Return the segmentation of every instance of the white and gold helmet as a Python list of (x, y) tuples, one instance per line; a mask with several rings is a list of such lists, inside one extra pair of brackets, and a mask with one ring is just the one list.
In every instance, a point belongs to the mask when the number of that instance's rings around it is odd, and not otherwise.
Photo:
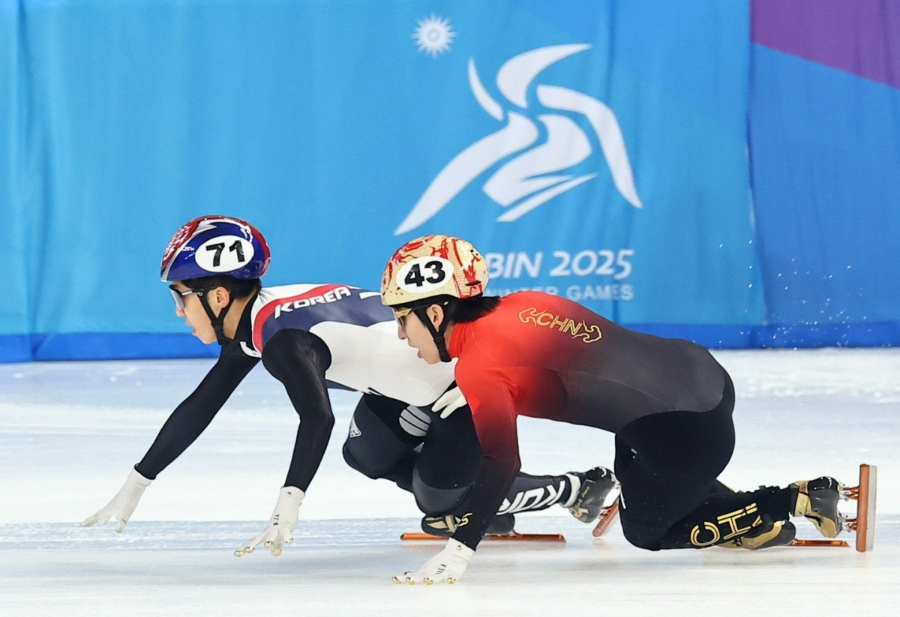
[(400, 322), (411, 312), (415, 313), (431, 333), (442, 361), (447, 362), (451, 361), (444, 335), (449, 323), (447, 316), (437, 328), (427, 316), (427, 307), (433, 303), (440, 304), (452, 312), (451, 301), (471, 299), (482, 295), (489, 279), (488, 268), (484, 259), (469, 242), (455, 237), (442, 235), (429, 235), (408, 242), (396, 251), (387, 264), (382, 277), (381, 294), (383, 304), (391, 307)]
[(484, 259), (471, 243), (455, 237), (443, 235), (429, 235), (408, 242), (397, 250), (386, 265), (382, 276), (381, 295), (383, 304), (393, 307), (406, 305), (414, 306), (440, 296), (448, 296), (464, 300), (482, 295), (489, 280), (488, 268)]

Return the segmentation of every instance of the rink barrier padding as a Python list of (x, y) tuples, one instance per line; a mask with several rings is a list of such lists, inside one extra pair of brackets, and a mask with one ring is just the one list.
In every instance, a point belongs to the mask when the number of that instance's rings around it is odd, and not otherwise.
[[(218, 345), (204, 345), (188, 333), (73, 333), (45, 335), (0, 335), (0, 363), (40, 361), (165, 359), (216, 357), (219, 351)], [(659, 336), (692, 340), (711, 349), (856, 347), (900, 347), (900, 322), (869, 324), (764, 326), (648, 325), (626, 325), (631, 329)]]
[(80, 333), (76, 334), (35, 335), (12, 335), (0, 336), (0, 363), (8, 363), (38, 361), (170, 359), (217, 357), (219, 352), (218, 344), (205, 345), (189, 334), (167, 334), (163, 333), (143, 334), (121, 333)]

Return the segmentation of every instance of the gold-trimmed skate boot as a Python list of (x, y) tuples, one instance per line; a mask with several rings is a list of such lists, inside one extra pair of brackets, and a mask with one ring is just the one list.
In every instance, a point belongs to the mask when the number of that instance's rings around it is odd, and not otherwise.
[[(440, 516), (424, 516), (421, 522), (421, 527), (424, 532), (431, 535), (443, 537), (451, 537), (456, 530), (459, 522), (458, 518), (451, 514)], [(492, 535), (509, 535), (514, 531), (515, 519), (514, 514), (499, 514), (494, 516), (484, 534), (485, 536)]]
[(803, 516), (810, 520), (825, 537), (834, 538), (846, 527), (843, 515), (838, 511), (838, 503), (842, 496), (843, 487), (836, 479), (825, 476), (814, 480), (797, 482), (790, 485), (791, 497), (791, 512), (793, 516)]
[(423, 532), (436, 536), (445, 537), (451, 537), (457, 527), (457, 519), (453, 514), (441, 516), (423, 516), (421, 523), (421, 528)]
[(730, 542), (717, 545), (724, 548), (740, 548), (750, 550), (756, 550), (789, 545), (794, 539), (796, 535), (796, 528), (792, 522), (788, 521), (776, 521), (770, 527), (766, 528), (761, 532), (751, 537), (746, 535), (736, 538)]

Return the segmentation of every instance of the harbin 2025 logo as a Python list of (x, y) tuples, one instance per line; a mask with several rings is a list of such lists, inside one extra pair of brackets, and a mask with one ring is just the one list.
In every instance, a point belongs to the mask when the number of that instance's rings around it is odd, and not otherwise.
[[(476, 181), (483, 182), (480, 189), (502, 209), (495, 221), (509, 224), (603, 173), (609, 173), (618, 192), (633, 209), (642, 208), (622, 132), (614, 112), (602, 102), (575, 89), (540, 82), (540, 74), (551, 65), (592, 48), (587, 44), (566, 44), (539, 48), (514, 56), (503, 64), (494, 79), (502, 101), (491, 96), (479, 75), (474, 57), (468, 63), (469, 88), (482, 109), (501, 125), (495, 132), (479, 138), (444, 165), (395, 231), (395, 236), (415, 230), (448, 206), (459, 193)], [(578, 300), (631, 300), (635, 290), (626, 282), (632, 271), (633, 249), (625, 247), (560, 247), (555, 251), (485, 253), (494, 282), (509, 286), (508, 290), (493, 284), (493, 292), (501, 294), (524, 288), (536, 288), (528, 279), (548, 282), (539, 289)], [(421, 50), (434, 56), (449, 50), (455, 33), (447, 19), (434, 16), (421, 21), (414, 37)], [(542, 107), (540, 113), (529, 115), (527, 94), (533, 90)], [(598, 170), (580, 174), (572, 171), (593, 156)], [(590, 136), (572, 117), (582, 117), (594, 135)], [(576, 278), (578, 284), (567, 284)]]

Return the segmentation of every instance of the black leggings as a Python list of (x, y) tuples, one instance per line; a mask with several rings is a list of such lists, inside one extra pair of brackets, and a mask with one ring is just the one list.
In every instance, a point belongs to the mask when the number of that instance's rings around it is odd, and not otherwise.
[(732, 381), (727, 376), (722, 400), (714, 409), (704, 412), (674, 411), (645, 416), (625, 426), (616, 436), (615, 473), (623, 488), (620, 497), (620, 516), (625, 538), (635, 546), (651, 550), (678, 548), (698, 548), (728, 542), (741, 535), (755, 536), (763, 526), (788, 517), (789, 498), (787, 489), (763, 488), (754, 492), (734, 492), (717, 480), (733, 455), (735, 436), (732, 414), (735, 398)]
[(396, 400), (378, 396), (364, 395), (357, 406), (343, 452), (345, 460), (351, 467), (373, 479), (383, 478), (394, 481), (399, 487), (413, 493), (420, 509), (426, 513), (444, 513), (454, 510), (466, 496), (475, 477), (480, 463), (481, 451), (470, 413), (458, 410), (442, 421), (427, 408), (416, 408)]
[[(455, 411), (447, 419), (442, 419), (428, 408), (416, 408), (399, 401), (379, 396), (364, 395), (357, 406), (343, 450), (344, 459), (354, 469), (373, 479), (383, 478), (393, 481), (401, 488), (412, 493), (420, 510), (431, 517), (453, 513), (458, 514), (466, 507), (465, 501), (475, 480), (481, 461), (481, 449), (469, 407), (463, 407)], [(543, 510), (555, 504), (564, 504), (572, 497), (573, 479), (571, 475), (535, 476), (519, 472), (501, 509), (501, 514)]]

